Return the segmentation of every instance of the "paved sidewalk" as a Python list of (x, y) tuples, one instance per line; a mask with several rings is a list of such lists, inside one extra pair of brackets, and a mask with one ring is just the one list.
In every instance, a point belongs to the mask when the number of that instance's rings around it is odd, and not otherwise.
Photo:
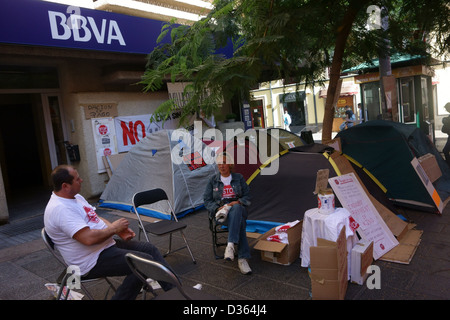
[[(300, 267), (300, 258), (288, 267), (261, 261), (259, 251), (252, 249), (252, 258), (250, 264), (254, 274), (245, 276), (240, 273), (236, 262), (217, 260), (213, 257), (210, 232), (208, 226), (207, 212), (203, 210), (189, 215), (181, 220), (188, 224), (186, 234), (197, 262), (193, 264), (186, 249), (168, 256), (167, 260), (179, 275), (185, 285), (192, 286), (198, 283), (202, 284), (204, 290), (225, 300), (311, 300), (310, 292), (311, 284), (306, 268)], [(450, 300), (450, 205), (448, 205), (442, 216), (429, 213), (406, 210), (402, 214), (417, 225), (416, 229), (423, 230), (422, 241), (410, 264), (405, 265), (380, 261), (374, 263), (381, 268), (381, 289), (368, 289), (366, 285), (349, 284), (345, 300)], [(54, 283), (62, 268), (46, 249), (40, 237), (40, 229), (42, 225), (42, 214), (30, 218), (19, 220), (0, 227), (0, 300), (48, 300), (54, 298), (44, 285), (50, 282)], [(132, 228), (137, 229), (137, 223), (132, 214), (106, 209), (98, 209), (98, 215), (113, 220), (124, 214), (129, 216)], [(96, 298), (102, 299), (105, 289), (105, 284), (89, 285)], [(151, 237), (151, 241), (163, 251), (167, 239)], [(181, 241), (180, 237), (175, 236), (176, 242)], [(119, 277), (115, 282), (120, 283)]]

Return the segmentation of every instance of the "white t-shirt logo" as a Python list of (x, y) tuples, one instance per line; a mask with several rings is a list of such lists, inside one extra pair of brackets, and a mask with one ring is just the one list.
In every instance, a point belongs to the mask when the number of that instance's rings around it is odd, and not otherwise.
[(99, 221), (99, 219), (94, 209), (90, 207), (84, 206), (83, 207), (87, 215), (88, 221), (89, 222), (98, 223)]

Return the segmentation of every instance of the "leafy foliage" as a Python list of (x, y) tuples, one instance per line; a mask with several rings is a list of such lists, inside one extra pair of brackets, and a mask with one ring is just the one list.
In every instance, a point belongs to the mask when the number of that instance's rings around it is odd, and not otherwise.
[[(325, 81), (324, 69), (332, 67), (333, 74), (339, 74), (342, 67), (347, 68), (363, 62), (368, 62), (377, 57), (384, 48), (384, 39), (389, 39), (392, 52), (426, 55), (430, 53), (442, 55), (449, 52), (450, 12), (448, 0), (337, 0), (215, 0), (213, 9), (206, 18), (195, 23), (190, 27), (177, 25), (172, 21), (164, 26), (159, 39), (160, 45), (149, 54), (147, 68), (142, 80), (146, 90), (159, 90), (168, 81), (183, 81), (192, 83), (184, 91), (190, 98), (182, 110), (182, 121), (187, 120), (185, 116), (201, 109), (209, 116), (227, 99), (235, 98), (250, 100), (249, 91), (261, 82), (277, 79), (283, 79), (290, 83)], [(368, 14), (366, 10), (370, 4), (386, 8), (389, 16), (389, 28), (368, 31), (367, 26)], [(155, 114), (159, 117), (178, 107), (170, 101), (160, 106)], [(218, 52), (231, 40), (235, 49), (233, 57), (227, 58)], [(338, 46), (338, 38), (346, 28), (351, 28), (342, 45)], [(422, 38), (434, 39), (433, 45)], [(170, 42), (162, 41), (170, 36)]]

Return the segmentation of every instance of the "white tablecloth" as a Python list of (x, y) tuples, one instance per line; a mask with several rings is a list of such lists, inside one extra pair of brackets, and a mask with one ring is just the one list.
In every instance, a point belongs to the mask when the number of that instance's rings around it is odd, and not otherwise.
[(336, 208), (335, 212), (328, 214), (320, 213), (316, 207), (305, 212), (303, 220), (301, 247), (300, 255), (302, 267), (309, 267), (310, 263), (310, 246), (317, 246), (317, 238), (320, 238), (332, 241), (336, 241), (343, 226), (346, 228), (347, 246), (348, 256), (348, 271), (350, 276), (350, 270), (351, 262), (350, 260), (352, 247), (357, 243), (358, 239), (356, 235), (350, 227), (349, 222), (350, 212), (344, 208)]

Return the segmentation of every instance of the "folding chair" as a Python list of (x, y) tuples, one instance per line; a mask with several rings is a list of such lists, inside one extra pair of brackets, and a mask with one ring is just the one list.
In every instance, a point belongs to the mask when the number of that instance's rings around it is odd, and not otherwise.
[[(169, 235), (169, 248), (164, 257), (171, 253), (182, 249), (187, 248), (192, 259), (195, 265), (196, 262), (183, 231), (187, 225), (178, 221), (165, 191), (159, 188), (135, 193), (132, 199), (133, 208), (139, 222), (139, 232), (138, 239), (142, 231), (147, 241), (149, 241), (147, 234), (151, 234), (159, 236)], [(142, 220), (138, 211), (138, 207), (155, 203), (164, 200), (169, 204), (171, 220), (161, 220), (153, 223), (149, 223), (144, 225)], [(179, 231), (186, 245), (172, 251), (172, 234)]]
[[(61, 274), (58, 279), (62, 277), (61, 281), (56, 281), (59, 283), (60, 287), (56, 297), (57, 300), (60, 300), (64, 288), (67, 284), (67, 280), (72, 274), (68, 273), (67, 270), (68, 266), (62, 257), (57, 252), (55, 248), (54, 243), (50, 237), (49, 237), (44, 228), (42, 228), (41, 233), (42, 238), (46, 246), (52, 254), (65, 268)], [(88, 279), (84, 279), (81, 276), (80, 282), (81, 288), (85, 293), (90, 300), (94, 300), (93, 296), (89, 292), (84, 285), (84, 283), (92, 282), (96, 281), (105, 280), (109, 286), (104, 298), (105, 300), (107, 297), (110, 289), (112, 289), (115, 293), (116, 289), (109, 279), (107, 277)], [(68, 287), (65, 295), (65, 299), (67, 300), (70, 290)]]
[(221, 237), (220, 234), (224, 233), (228, 233), (228, 229), (224, 226), (222, 224), (218, 223), (214, 216), (209, 215), (209, 227), (212, 234), (212, 238), (213, 252), (216, 259), (223, 259), (224, 255), (225, 254), (219, 255), (217, 249), (222, 246), (226, 246), (228, 241), (227, 242), (227, 237)]
[[(144, 299), (146, 298), (145, 293), (148, 292), (152, 292), (155, 296), (154, 300), (219, 300), (218, 298), (202, 291), (191, 287), (183, 286), (180, 279), (175, 273), (165, 266), (158, 262), (143, 258), (131, 253), (127, 253), (125, 257), (128, 264), (133, 272), (142, 282), (144, 291)], [(150, 278), (156, 281), (169, 283), (175, 286), (174, 288), (156, 295), (151, 288), (147, 281)]]

